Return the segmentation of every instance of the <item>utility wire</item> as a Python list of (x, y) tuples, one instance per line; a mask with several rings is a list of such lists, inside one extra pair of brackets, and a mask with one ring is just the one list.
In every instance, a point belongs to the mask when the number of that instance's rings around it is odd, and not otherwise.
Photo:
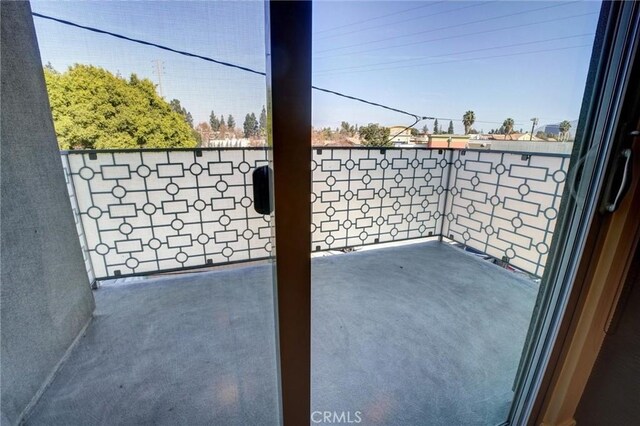
[[(34, 12), (31, 12), (33, 16), (54, 21), (62, 24), (113, 37), (135, 43), (153, 47), (178, 54), (199, 59), (259, 75), (266, 76), (265, 72), (260, 71), (243, 66), (184, 51), (172, 48), (147, 41), (133, 38), (119, 34), (79, 24), (69, 21), (49, 16)], [(385, 105), (324, 88), (312, 86), (313, 89), (345, 98), (396, 112), (416, 118), (421, 117), (421, 115), (412, 113)]]
[[(464, 51), (452, 52), (444, 54), (431, 56), (430, 58), (444, 57), (490, 50), (494, 50), (513, 47), (535, 44), (581, 37), (594, 36), (594, 33), (583, 33), (585, 34), (580, 34), (546, 39), (505, 45), (488, 47), (479, 49), (473, 49)], [(374, 66), (387, 65), (422, 60), (426, 58), (412, 58), (393, 61), (387, 61), (362, 65), (349, 67), (334, 68), (321, 70), (317, 71), (316, 74), (324, 73), (328, 72), (367, 68)], [(423, 64), (411, 64), (415, 66), (428, 65), (430, 63), (425, 63)], [(459, 58), (462, 60), (465, 58)]]
[(363, 20), (350, 23), (326, 29), (315, 31), (314, 34), (318, 34), (331, 31), (338, 29), (352, 26), (357, 25), (375, 20), (381, 19), (400, 14), (415, 10), (434, 6), (441, 3), (445, 3), (445, 1), (432, 2), (434, 3), (425, 4), (415, 7), (399, 11), (392, 13), (370, 18)]
[(393, 26), (397, 24), (421, 19), (430, 18), (434, 16), (445, 14), (462, 10), (474, 7), (485, 5), (491, 3), (495, 3), (497, 0), (490, 0), (492, 1), (479, 2), (469, 5), (421, 16), (413, 17), (389, 23), (382, 24), (363, 28), (345, 32), (318, 37), (315, 39), (322, 40), (335, 37), (342, 36), (378, 28), (388, 28)]
[[(366, 45), (376, 43), (387, 41), (390, 39), (396, 39), (416, 36), (417, 35), (424, 34), (447, 29), (451, 28), (451, 24), (443, 27), (432, 28), (428, 30), (421, 31), (398, 36), (392, 37), (387, 37), (380, 39), (338, 47), (317, 51), (317, 53), (321, 53)], [(465, 22), (458, 24), (458, 26), (467, 25), (491, 21), (497, 19), (501, 19), (523, 14), (560, 7), (576, 3), (579, 1), (574, 1), (572, 2), (554, 4), (542, 7), (501, 15), (489, 18), (485, 18), (473, 21)]]
[(423, 119), (433, 119), (433, 117), (423, 117), (423, 116), (398, 109), (374, 102), (368, 101), (364, 99), (348, 95), (338, 92), (323, 88), (318, 87), (312, 85), (312, 88), (319, 91), (339, 96), (348, 99), (356, 101), (385, 109), (406, 115), (422, 120)]
[[(75, 23), (70, 21), (41, 14), (36, 12), (32, 12), (33, 16), (57, 22), (66, 25), (109, 36), (139, 44), (156, 48), (189, 57), (195, 58), (259, 75), (266, 76), (265, 72), (256, 70), (251, 68), (215, 59), (205, 56), (184, 51), (172, 48), (155, 43), (130, 37), (104, 30)], [(423, 120), (455, 120), (452, 118), (424, 116), (382, 104), (370, 101), (340, 92), (312, 85), (312, 89), (341, 97), (369, 105), (395, 112), (412, 117), (416, 120), (411, 126), (406, 127), (403, 131), (413, 126)], [(483, 123), (502, 124), (499, 122), (492, 122), (486, 121)], [(522, 123), (514, 123), (514, 125), (522, 125)], [(483, 121), (475, 121), (479, 123)]]
[(133, 38), (119, 34), (79, 24), (73, 22), (34, 12), (31, 12), (33, 16), (53, 21), (74, 27), (97, 33), (111, 36), (120, 39), (152, 47), (186, 56), (200, 59), (220, 65), (237, 69), (259, 75), (266, 76), (266, 72), (259, 71), (248, 67), (235, 64), (192, 53), (186, 51), (175, 49), (147, 41)]
[[(456, 59), (445, 61), (420, 64), (414, 64), (380, 68), (348, 71), (341, 71), (337, 73), (341, 74), (358, 73), (400, 69), (405, 68), (419, 68), (443, 64), (464, 62), (500, 58), (517, 56), (565, 50), (592, 46), (592, 44), (581, 44), (583, 45), (578, 45), (555, 48), (550, 48), (538, 50), (518, 52), (500, 55), (484, 56), (472, 58), (460, 59)], [(327, 72), (322, 75), (330, 75), (331, 73)]]
[(410, 125), (406, 127), (399, 132), (389, 138), (390, 141), (394, 139), (396, 137), (401, 134), (408, 129), (413, 128), (418, 122), (424, 120), (422, 119), (426, 119), (426, 117), (420, 118), (421, 117), (416, 117), (416, 120)]
[(595, 11), (586, 13), (561, 17), (553, 19), (548, 19), (543, 22), (536, 22), (525, 24), (520, 24), (511, 26), (495, 28), (481, 31), (459, 34), (431, 39), (414, 41), (414, 42), (393, 45), (374, 48), (352, 52), (347, 52), (323, 56), (316, 56), (314, 60), (343, 56), (353, 55), (383, 50), (406, 47), (414, 45), (422, 45), (428, 43), (476, 35), (503, 31), (513, 29), (518, 29), (531, 26), (537, 26), (553, 22), (562, 21), (573, 18), (582, 17), (590, 15), (594, 15), (600, 13)]

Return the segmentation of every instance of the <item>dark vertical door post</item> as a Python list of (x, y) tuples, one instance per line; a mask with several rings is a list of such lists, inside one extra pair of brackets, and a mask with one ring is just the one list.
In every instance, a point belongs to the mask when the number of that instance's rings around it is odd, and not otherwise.
[(283, 424), (296, 426), (309, 424), (310, 412), (311, 294), (310, 290), (311, 216), (311, 32), (312, 3), (305, 1), (269, 1), (269, 74), (273, 151), (272, 155), (274, 187), (276, 275), (280, 372)]

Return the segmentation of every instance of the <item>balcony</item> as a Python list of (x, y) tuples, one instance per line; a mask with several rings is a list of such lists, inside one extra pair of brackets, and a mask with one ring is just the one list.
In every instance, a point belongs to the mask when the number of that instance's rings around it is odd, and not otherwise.
[[(364, 424), (402, 425), (413, 424), (497, 424), (505, 419), (512, 396), (511, 390), (536, 295), (536, 283), (446, 244), (436, 241), (313, 258), (312, 382), (313, 409), (362, 410)], [(107, 284), (95, 292), (96, 308), (93, 322), (26, 423), (34, 425), (139, 424), (223, 424), (228, 425), (275, 424), (277, 411), (273, 301), (270, 265), (260, 264), (216, 271), (140, 279), (127, 284)]]
[[(505, 419), (512, 396), (512, 387), (537, 293), (537, 278), (543, 273), (568, 168), (569, 156), (487, 151), (422, 149), (332, 149), (313, 149), (313, 183), (312, 336), (312, 410), (361, 410), (364, 424), (498, 424)], [(256, 213), (253, 207), (252, 171), (267, 162), (267, 151), (259, 149), (208, 149), (200, 150), (119, 152), (67, 152), (62, 157), (88, 273), (103, 284), (96, 294), (96, 317), (26, 422), (33, 424), (273, 424), (277, 415), (275, 346), (270, 258), (271, 248), (270, 217)]]

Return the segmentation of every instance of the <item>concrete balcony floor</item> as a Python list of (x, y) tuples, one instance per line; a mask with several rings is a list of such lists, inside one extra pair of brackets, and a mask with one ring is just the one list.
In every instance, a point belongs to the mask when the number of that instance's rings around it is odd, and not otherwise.
[[(312, 410), (361, 413), (362, 425), (489, 425), (504, 422), (512, 397), (512, 386), (538, 288), (534, 283), (444, 243), (430, 242), (315, 258), (313, 262)], [(276, 372), (271, 265), (256, 265), (216, 271), (146, 279), (124, 285), (106, 286), (95, 292), (97, 306), (93, 320), (26, 422), (33, 425), (265, 425), (277, 423)]]

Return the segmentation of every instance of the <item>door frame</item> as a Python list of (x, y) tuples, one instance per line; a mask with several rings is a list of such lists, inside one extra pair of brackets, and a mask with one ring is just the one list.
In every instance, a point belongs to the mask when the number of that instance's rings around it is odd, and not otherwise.
[(295, 426), (309, 424), (311, 400), (311, 262), (311, 113), (312, 3), (308, 1), (268, 1), (266, 11), (267, 27), (267, 102), (270, 109), (273, 175), (274, 230), (275, 240), (274, 248), (275, 262), (274, 274), (278, 376), (280, 393), (281, 424)]

